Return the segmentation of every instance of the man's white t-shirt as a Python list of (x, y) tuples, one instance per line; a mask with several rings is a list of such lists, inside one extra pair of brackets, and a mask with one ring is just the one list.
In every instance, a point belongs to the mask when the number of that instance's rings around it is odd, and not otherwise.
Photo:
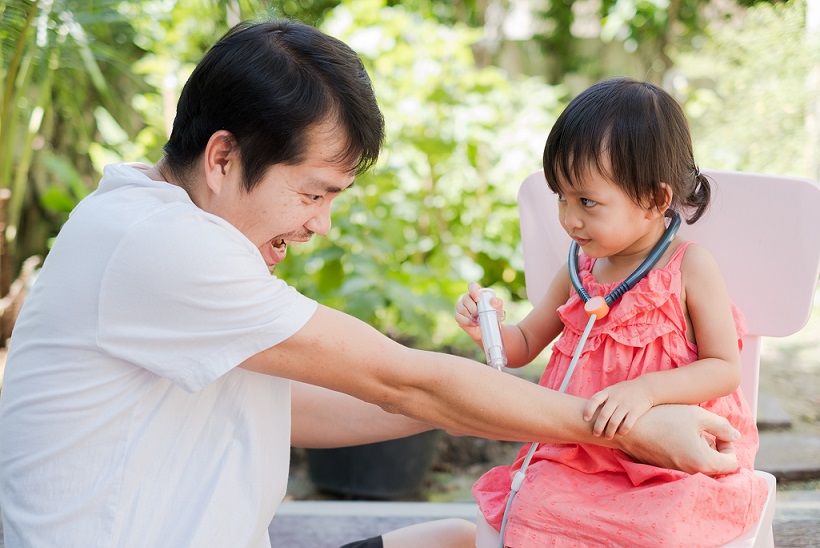
[(127, 164), (108, 166), (97, 190), (79, 204), (59, 235), (25, 303), (13, 333), (0, 402), (0, 499), (6, 546), (147, 547), (151, 546), (198, 547), (269, 546), (267, 527), (286, 491), (290, 437), (290, 381), (236, 368), (245, 359), (284, 340), (302, 328), (316, 310), (316, 304), (270, 274), (258, 249), (231, 224), (196, 207), (182, 188), (153, 180)]

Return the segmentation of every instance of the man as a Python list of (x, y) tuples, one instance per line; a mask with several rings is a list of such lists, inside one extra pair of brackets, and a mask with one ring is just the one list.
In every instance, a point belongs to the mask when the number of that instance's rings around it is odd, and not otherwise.
[(724, 454), (709, 447), (703, 429), (727, 441), (737, 434), (725, 421), (695, 408), (662, 406), (644, 416), (631, 434), (609, 441), (594, 437), (582, 416), (584, 400), (552, 392), (463, 358), (405, 348), (354, 318), (311, 301), (269, 273), (285, 258), (288, 244), (329, 232), (331, 202), (378, 158), (384, 125), (367, 75), (358, 57), (346, 45), (306, 25), (273, 22), (235, 27), (207, 53), (184, 88), (164, 158), (155, 166), (109, 165), (97, 190), (77, 207), (59, 235), (20, 316), (12, 338), (0, 408), (0, 502), (7, 546), (269, 546), (267, 527), (285, 493), (290, 446), (323, 447), (370, 442), (417, 433), (435, 426), (454, 432), (514, 441), (557, 440), (615, 444), (637, 458), (690, 471), (727, 472), (737, 467), (729, 444), (719, 442)]

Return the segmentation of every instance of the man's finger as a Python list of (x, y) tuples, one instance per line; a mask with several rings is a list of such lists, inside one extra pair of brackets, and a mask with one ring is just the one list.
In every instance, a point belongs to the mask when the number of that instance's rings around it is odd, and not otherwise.
[(722, 454), (735, 456), (736, 451), (733, 443), (723, 441), (718, 439), (716, 442), (716, 450)]
[(711, 414), (703, 414), (703, 432), (713, 435), (715, 439), (713, 448), (703, 436), (702, 441), (707, 447), (708, 461), (711, 465), (710, 474), (720, 474), (731, 473), (737, 470), (738, 462), (732, 442), (738, 440), (741, 435), (725, 418)]
[(713, 414), (704, 415), (703, 431), (713, 435), (719, 440), (730, 442), (737, 441), (741, 436), (740, 432), (733, 427), (731, 425), (725, 418)]

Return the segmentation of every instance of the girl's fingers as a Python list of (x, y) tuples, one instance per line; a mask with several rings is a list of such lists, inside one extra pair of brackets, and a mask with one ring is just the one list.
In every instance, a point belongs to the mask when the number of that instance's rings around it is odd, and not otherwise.
[(604, 392), (598, 392), (591, 397), (588, 401), (584, 409), (583, 419), (588, 422), (593, 418), (597, 410), (607, 399), (607, 394)]
[(623, 422), (624, 418), (624, 412), (619, 408), (614, 411), (610, 417), (606, 428), (605, 435), (606, 439), (613, 439), (619, 428)]

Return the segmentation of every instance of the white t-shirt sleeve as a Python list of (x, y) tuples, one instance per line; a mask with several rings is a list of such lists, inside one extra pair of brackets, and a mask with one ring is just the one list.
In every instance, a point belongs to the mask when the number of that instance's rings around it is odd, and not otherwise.
[(269, 273), (261, 254), (240, 232), (220, 219), (192, 208), (178, 205), (157, 213), (129, 229), (112, 255), (102, 281), (99, 302), (98, 344), (105, 352), (169, 379), (190, 393), (199, 390), (249, 357), (290, 337), (303, 327), (316, 310), (317, 304)]

